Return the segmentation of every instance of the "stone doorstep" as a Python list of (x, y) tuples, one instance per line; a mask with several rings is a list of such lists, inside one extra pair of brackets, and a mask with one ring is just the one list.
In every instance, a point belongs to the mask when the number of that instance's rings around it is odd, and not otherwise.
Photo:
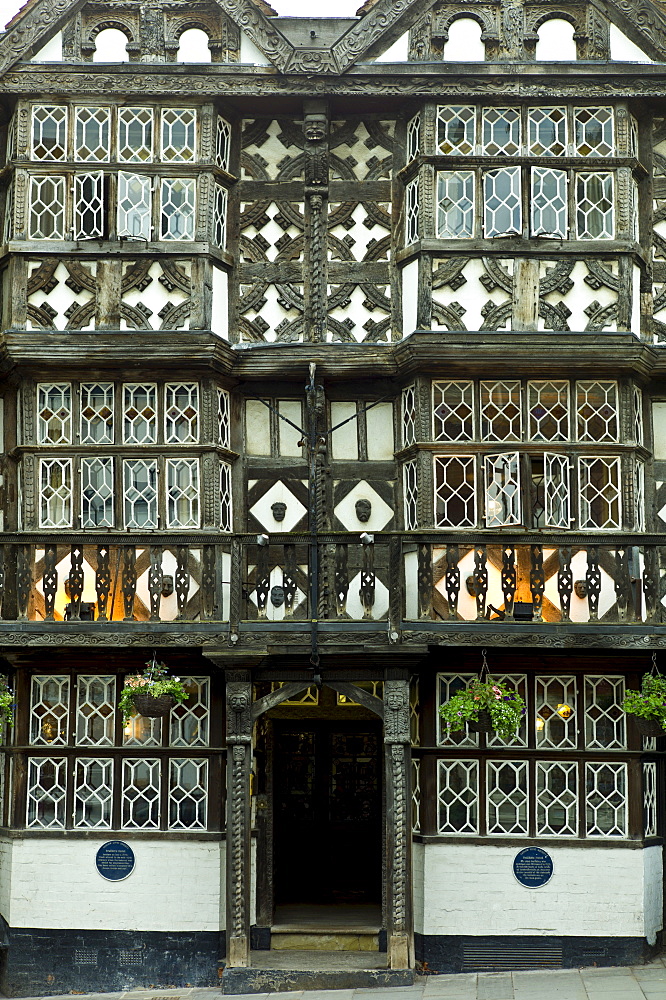
[(379, 951), (379, 941), (378, 934), (365, 931), (356, 931), (352, 929), (321, 929), (307, 931), (292, 929), (287, 926), (281, 926), (277, 928), (271, 928), (271, 950), (280, 951), (290, 950), (301, 951)]
[(296, 970), (244, 968), (233, 967), (224, 969), (221, 980), (222, 993), (226, 995), (273, 993), (320, 990), (359, 989), (411, 986), (415, 983), (415, 972), (410, 970), (366, 969), (300, 971)]

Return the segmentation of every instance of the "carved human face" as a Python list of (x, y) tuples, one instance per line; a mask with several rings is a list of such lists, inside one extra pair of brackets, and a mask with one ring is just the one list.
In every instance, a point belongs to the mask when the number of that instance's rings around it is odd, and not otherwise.
[(577, 598), (582, 599), (587, 596), (587, 586), (585, 580), (576, 580), (574, 583), (574, 592)]
[(287, 506), (285, 502), (279, 501), (275, 501), (271, 506), (271, 510), (275, 521), (280, 522), (284, 520), (286, 514)]
[(305, 118), (304, 126), (304, 133), (305, 137), (308, 142), (319, 142), (323, 141), (327, 133), (327, 120), (325, 116), (321, 115), (312, 115)]
[(163, 597), (167, 597), (174, 593), (174, 580), (172, 575), (167, 574), (163, 576), (162, 583), (162, 589), (161, 593)]
[(362, 498), (356, 501), (355, 506), (356, 515), (359, 521), (366, 524), (369, 520), (371, 515), (372, 507), (370, 500)]
[(239, 693), (232, 694), (230, 698), (230, 704), (233, 711), (240, 713), (246, 710), (249, 704), (247, 695), (241, 692)]
[(388, 707), (392, 710), (396, 711), (404, 707), (404, 700), (403, 696), (400, 692), (394, 691), (389, 694), (387, 700)]
[(270, 600), (274, 607), (280, 607), (284, 603), (285, 595), (283, 586), (276, 585), (271, 588), (270, 595)]

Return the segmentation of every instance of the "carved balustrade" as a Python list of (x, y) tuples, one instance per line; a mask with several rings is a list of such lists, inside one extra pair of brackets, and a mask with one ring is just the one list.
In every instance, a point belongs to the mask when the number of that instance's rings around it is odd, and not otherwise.
[(141, 536), (71, 536), (5, 535), (0, 539), (0, 611), (6, 621), (143, 622), (201, 621), (305, 622), (313, 618), (343, 622), (457, 621), (561, 623), (656, 623), (666, 620), (662, 598), (666, 597), (666, 546), (660, 536), (499, 535), (488, 533), (376, 533), (372, 536), (325, 534), (317, 544), (318, 579), (313, 589), (310, 572), (313, 556), (311, 538), (300, 534), (274, 536), (193, 534), (180, 536), (157, 533)]

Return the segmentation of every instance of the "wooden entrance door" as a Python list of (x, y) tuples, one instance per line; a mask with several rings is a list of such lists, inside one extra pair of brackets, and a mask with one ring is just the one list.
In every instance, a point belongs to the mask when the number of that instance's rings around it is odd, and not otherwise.
[(276, 903), (375, 903), (380, 901), (382, 838), (381, 814), (382, 725), (367, 722), (339, 723), (318, 721), (299, 724), (276, 723), (275, 758), (274, 866)]

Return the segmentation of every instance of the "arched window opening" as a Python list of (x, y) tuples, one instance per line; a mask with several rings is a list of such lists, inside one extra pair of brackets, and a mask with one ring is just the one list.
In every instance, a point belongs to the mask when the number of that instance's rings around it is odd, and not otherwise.
[(204, 30), (197, 28), (186, 29), (181, 35), (179, 42), (179, 48), (177, 54), (177, 62), (184, 63), (211, 63), (211, 53), (209, 47), (209, 38)]
[(576, 61), (577, 57), (576, 44), (574, 38), (574, 27), (568, 22), (558, 17), (545, 21), (538, 30), (538, 41), (536, 47), (536, 61)]
[(128, 62), (129, 58), (127, 47), (129, 40), (126, 34), (120, 30), (115, 28), (108, 28), (100, 31), (95, 40), (96, 47), (93, 56), (93, 62), (109, 63)]
[(485, 48), (481, 38), (481, 26), (472, 18), (459, 18), (452, 23), (448, 33), (449, 37), (444, 50), (444, 61), (461, 62), (485, 61)]

